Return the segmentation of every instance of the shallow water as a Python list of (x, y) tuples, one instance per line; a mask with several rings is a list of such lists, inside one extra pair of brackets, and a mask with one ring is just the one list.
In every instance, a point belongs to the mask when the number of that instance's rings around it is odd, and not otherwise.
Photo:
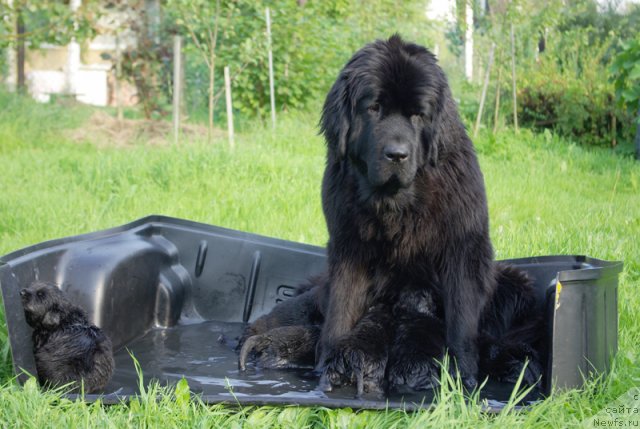
[[(210, 321), (202, 323), (178, 325), (174, 327), (153, 329), (143, 337), (132, 342), (115, 354), (116, 370), (105, 392), (125, 396), (138, 394), (138, 378), (132, 356), (140, 363), (146, 384), (153, 379), (160, 381), (160, 385), (174, 384), (184, 377), (188, 382), (191, 391), (202, 395), (208, 403), (224, 401), (244, 403), (299, 403), (307, 405), (315, 404), (325, 406), (350, 406), (368, 408), (384, 408), (388, 403), (391, 408), (403, 403), (428, 405), (434, 400), (433, 391), (395, 393), (384, 399), (370, 394), (361, 399), (355, 399), (355, 389), (351, 387), (340, 388), (330, 392), (322, 392), (317, 389), (318, 378), (307, 369), (267, 370), (251, 367), (244, 372), (238, 370), (236, 353), (233, 349), (234, 342), (219, 341), (223, 338), (232, 340), (241, 333), (242, 324)], [(510, 396), (513, 386), (509, 384), (489, 382), (480, 393), (490, 408), (501, 408)], [(540, 395), (534, 391), (525, 402), (531, 402)]]

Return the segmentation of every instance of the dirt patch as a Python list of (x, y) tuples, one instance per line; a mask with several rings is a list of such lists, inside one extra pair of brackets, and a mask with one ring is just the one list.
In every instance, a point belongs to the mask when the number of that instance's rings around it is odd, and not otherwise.
[[(101, 146), (119, 146), (123, 147), (137, 145), (167, 145), (173, 143), (173, 126), (171, 122), (167, 121), (139, 119), (125, 119), (121, 121), (105, 112), (96, 110), (82, 127), (69, 131), (69, 138), (73, 141), (82, 143), (87, 142)], [(206, 126), (190, 124), (182, 124), (180, 130), (180, 142), (199, 140), (206, 141), (208, 137), (208, 130)], [(222, 130), (214, 128), (212, 138), (216, 140), (225, 137), (226, 133)]]

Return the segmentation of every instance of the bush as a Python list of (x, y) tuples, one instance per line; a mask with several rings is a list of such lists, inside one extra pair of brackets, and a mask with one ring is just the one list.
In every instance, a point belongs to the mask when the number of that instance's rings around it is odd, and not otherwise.
[[(511, 56), (510, 29), (512, 23), (515, 30), (516, 51), (518, 120), (519, 125), (537, 130), (550, 130), (577, 142), (590, 145), (613, 146), (632, 141), (632, 130), (627, 125), (633, 120), (632, 115), (616, 102), (616, 88), (610, 80), (610, 66), (624, 40), (632, 39), (640, 22), (640, 7), (630, 8), (625, 14), (612, 7), (603, 9), (596, 0), (577, 0), (573, 2), (552, 1), (544, 4), (530, 5), (525, 9), (511, 8), (493, 17), (484, 29), (484, 36), (479, 37), (477, 55), (482, 66), (492, 42), (497, 44), (494, 66), (491, 81), (494, 90), (498, 68), (502, 74), (499, 87), (501, 103), (497, 121), (510, 123), (513, 119), (513, 105), (511, 89)], [(494, 91), (490, 91), (485, 107), (485, 120), (495, 116)], [(479, 99), (480, 88), (474, 94)]]
[(615, 146), (621, 142), (631, 142), (632, 130), (628, 125), (633, 119), (632, 115), (616, 102), (616, 88), (608, 78), (610, 65), (615, 57), (621, 41), (634, 36), (633, 28), (640, 24), (640, 8), (630, 9), (625, 15), (610, 6), (602, 11), (594, 0), (580, 0), (572, 7), (562, 8), (556, 26), (547, 36), (546, 50), (540, 54), (537, 60), (526, 64), (519, 87), (519, 109), (522, 124), (538, 129), (552, 129), (560, 134), (582, 143), (605, 146)]
[(520, 122), (535, 129), (551, 129), (562, 135), (582, 143), (605, 146), (615, 146), (619, 141), (630, 141), (629, 128), (625, 126), (631, 119), (628, 112), (615, 103), (615, 91), (613, 85), (607, 79), (607, 65), (602, 62), (603, 49), (585, 46), (575, 48), (582, 53), (572, 59), (565, 57), (564, 61), (551, 53), (542, 54), (537, 63), (530, 66), (519, 81), (518, 94), (518, 109)]
[(635, 121), (630, 128), (635, 128), (635, 153), (636, 159), (640, 160), (640, 34), (633, 39), (621, 44), (622, 49), (615, 58), (611, 66), (611, 70), (612, 74), (611, 79), (614, 83), (617, 100), (620, 106), (625, 106), (627, 110), (635, 119)]

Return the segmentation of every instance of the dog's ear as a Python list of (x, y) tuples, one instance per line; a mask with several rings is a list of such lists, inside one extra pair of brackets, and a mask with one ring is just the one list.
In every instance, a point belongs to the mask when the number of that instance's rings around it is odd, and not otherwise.
[(426, 151), (425, 156), (425, 165), (429, 165), (433, 167), (437, 166), (439, 158), (450, 149), (447, 147), (455, 146), (459, 140), (468, 138), (464, 129), (458, 116), (457, 109), (447, 85), (445, 78), (442, 75), (442, 83), (436, 86), (438, 88), (433, 105), (433, 110), (429, 118), (429, 124), (425, 138)]
[(423, 164), (424, 167), (436, 167), (438, 163), (438, 155), (439, 151), (438, 148), (441, 138), (439, 134), (438, 126), (435, 113), (429, 120), (429, 125), (423, 130), (421, 135), (422, 145), (424, 151)]
[(61, 313), (59, 309), (53, 308), (46, 312), (42, 320), (42, 327), (49, 329), (53, 329), (59, 326), (61, 321)]
[(320, 126), (330, 148), (334, 150), (337, 155), (338, 159), (343, 159), (346, 155), (349, 130), (351, 107), (351, 102), (349, 94), (348, 76), (347, 72), (343, 70), (329, 92), (325, 101), (322, 113)]

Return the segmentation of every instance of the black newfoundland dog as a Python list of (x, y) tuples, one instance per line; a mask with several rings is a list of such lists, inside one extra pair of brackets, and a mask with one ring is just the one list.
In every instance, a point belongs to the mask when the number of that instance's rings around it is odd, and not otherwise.
[(268, 367), (288, 367), (316, 362), (322, 389), (354, 382), (360, 395), (363, 391), (382, 391), (400, 385), (422, 390), (432, 386), (440, 372), (437, 362), (448, 351), (467, 386), (475, 386), (479, 375), (514, 381), (528, 359), (524, 381), (535, 384), (542, 372), (538, 352), (542, 334), (532, 286), (525, 275), (511, 267), (494, 263), (484, 183), (474, 149), (459, 116), (446, 79), (432, 54), (423, 47), (405, 42), (397, 35), (385, 41), (377, 41), (359, 50), (344, 67), (326, 98), (320, 126), (328, 145), (327, 160), (322, 187), (322, 203), (329, 233), (327, 273), (303, 288), (299, 297), (283, 303), (248, 327), (241, 339), (240, 368), (252, 356)]

